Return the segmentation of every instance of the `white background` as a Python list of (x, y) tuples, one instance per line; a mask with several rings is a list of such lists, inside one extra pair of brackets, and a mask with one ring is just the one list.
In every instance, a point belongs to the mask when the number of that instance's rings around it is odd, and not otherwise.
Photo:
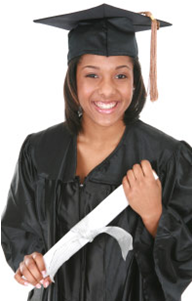
[[(103, 1), (51, 0), (8, 0), (1, 1), (0, 8), (0, 53), (0, 129), (1, 133), (0, 164), (1, 169), (0, 178), (1, 190), (0, 188), (1, 212), (5, 206), (9, 187), (22, 142), (29, 133), (36, 132), (63, 121), (64, 117), (63, 85), (67, 63), (66, 57), (67, 51), (67, 31), (33, 23), (31, 20), (85, 9), (103, 4)], [(158, 76), (159, 100), (153, 104), (148, 100), (145, 108), (142, 114), (141, 119), (180, 140), (185, 140), (192, 145), (192, 91), (193, 87), (192, 80), (193, 61), (192, 56), (193, 52), (192, 33), (192, 4), (190, 0), (162, 0), (158, 1), (152, 0), (132, 0), (106, 1), (105, 3), (136, 12), (145, 11), (151, 11), (156, 18), (170, 22), (174, 26), (158, 30)], [(1, 295), (4, 301), (26, 301), (27, 289), (17, 284), (13, 279), (13, 273), (6, 263), (1, 250)], [(139, 56), (146, 86), (148, 82), (149, 60), (150, 32), (137, 33), (139, 48)], [(192, 288), (184, 294), (184, 302), (189, 300)]]

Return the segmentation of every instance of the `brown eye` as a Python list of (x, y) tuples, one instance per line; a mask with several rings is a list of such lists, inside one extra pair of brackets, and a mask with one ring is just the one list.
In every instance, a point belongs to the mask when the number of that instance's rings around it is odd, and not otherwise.
[(116, 79), (126, 79), (128, 77), (126, 75), (122, 74), (118, 74), (117, 76), (116, 74)]
[(99, 77), (95, 74), (89, 74), (87, 75), (86, 76), (86, 77), (91, 78), (97, 78)]

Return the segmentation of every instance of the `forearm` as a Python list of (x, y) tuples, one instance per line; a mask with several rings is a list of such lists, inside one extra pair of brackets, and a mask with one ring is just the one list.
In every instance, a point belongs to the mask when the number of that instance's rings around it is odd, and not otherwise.
[(161, 215), (161, 212), (157, 213), (154, 217), (145, 218), (142, 218), (142, 220), (146, 228), (151, 235), (155, 238)]

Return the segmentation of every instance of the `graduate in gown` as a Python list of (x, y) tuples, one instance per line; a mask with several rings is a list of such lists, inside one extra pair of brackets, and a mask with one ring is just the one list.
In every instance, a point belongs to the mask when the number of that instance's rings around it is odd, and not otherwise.
[[(28, 300), (46, 301), (83, 300), (97, 301), (106, 300), (133, 301), (180, 300), (182, 293), (191, 280), (191, 148), (186, 142), (177, 140), (141, 121), (139, 115), (144, 106), (146, 95), (139, 63), (135, 31), (150, 29), (152, 24), (157, 31), (157, 20), (106, 5), (102, 5), (96, 8), (76, 13), (43, 19), (36, 21), (70, 30), (68, 60), (69, 64), (64, 87), (66, 121), (40, 132), (29, 135), (23, 143), (9, 193), (7, 205), (2, 218), (2, 244), (7, 261), (15, 272), (15, 279), (22, 285), (32, 284), (36, 287), (29, 295)], [(75, 254), (61, 266), (55, 277), (55, 284), (45, 274), (45, 267), (42, 256), (63, 236), (121, 184), (130, 205), (109, 224), (120, 227), (133, 236), (133, 249), (129, 253), (126, 260), (122, 259), (120, 248), (115, 239), (106, 234), (101, 234)], [(156, 89), (151, 94), (153, 101), (158, 97)], [(171, 25), (159, 20), (159, 27)], [(160, 179), (154, 180), (153, 169)], [(152, 90), (156, 87), (152, 80)]]

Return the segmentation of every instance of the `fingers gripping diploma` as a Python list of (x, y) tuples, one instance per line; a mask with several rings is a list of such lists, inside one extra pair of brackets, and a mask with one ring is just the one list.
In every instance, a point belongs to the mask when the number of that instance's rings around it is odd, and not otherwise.
[(155, 179), (151, 165), (149, 161), (143, 160), (140, 165), (136, 163), (132, 168), (132, 169), (127, 171), (127, 173), (122, 182), (125, 194), (128, 200), (130, 205), (135, 212), (140, 215), (145, 226), (151, 235), (155, 237), (157, 230), (158, 225), (162, 212), (162, 190), (161, 183), (159, 179)]
[(30, 284), (39, 289), (43, 285), (45, 289), (46, 288), (48, 287), (51, 282), (50, 278), (47, 276), (46, 278), (45, 275), (46, 275), (45, 266), (42, 254), (35, 252), (30, 255), (26, 255), (23, 260), (20, 264), (18, 269), (14, 277), (17, 282), (21, 284), (26, 286)]

